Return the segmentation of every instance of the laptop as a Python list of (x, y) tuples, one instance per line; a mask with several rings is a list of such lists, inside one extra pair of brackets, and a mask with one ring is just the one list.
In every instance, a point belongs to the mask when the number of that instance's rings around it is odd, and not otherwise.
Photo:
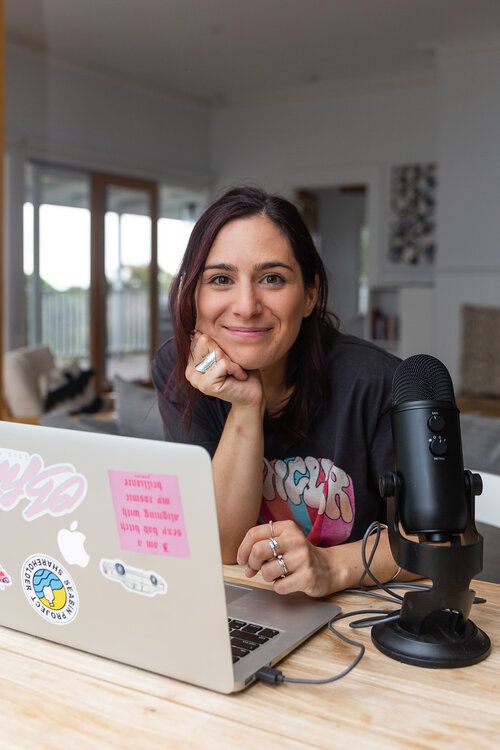
[(260, 667), (273, 665), (338, 614), (340, 607), (299, 594), (280, 596), (271, 591), (244, 585), (225, 584), (223, 579), (210, 456), (202, 447), (0, 421), (0, 625), (223, 693), (241, 690), (253, 682)]

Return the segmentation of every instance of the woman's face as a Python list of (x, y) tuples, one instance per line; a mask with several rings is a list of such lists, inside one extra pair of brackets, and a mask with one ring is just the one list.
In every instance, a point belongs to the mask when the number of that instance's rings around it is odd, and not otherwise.
[(301, 269), (295, 258), (289, 241), (274, 222), (261, 214), (233, 220), (224, 226), (217, 236), (207, 258), (197, 290), (197, 329), (213, 338), (231, 359), (247, 370), (268, 370), (268, 374), (282, 379), (288, 352), (297, 338), (303, 318), (310, 315), (316, 303), (317, 291), (316, 287), (305, 289)]

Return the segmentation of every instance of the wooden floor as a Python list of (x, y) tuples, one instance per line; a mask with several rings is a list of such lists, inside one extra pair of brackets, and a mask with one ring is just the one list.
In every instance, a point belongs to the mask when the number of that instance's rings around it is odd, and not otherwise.
[(487, 524), (477, 522), (477, 526), (478, 530), (482, 535), (484, 539), (483, 571), (475, 577), (481, 580), (500, 583), (500, 528)]

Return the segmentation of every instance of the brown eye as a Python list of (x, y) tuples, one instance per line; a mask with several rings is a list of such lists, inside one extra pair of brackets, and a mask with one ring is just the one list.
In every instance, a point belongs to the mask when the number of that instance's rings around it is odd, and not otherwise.
[(267, 285), (279, 285), (284, 283), (284, 281), (283, 277), (278, 274), (268, 274), (263, 278), (263, 282)]
[(231, 284), (231, 280), (228, 276), (224, 275), (218, 275), (213, 277), (212, 277), (209, 282), (211, 285), (216, 286), (223, 286)]

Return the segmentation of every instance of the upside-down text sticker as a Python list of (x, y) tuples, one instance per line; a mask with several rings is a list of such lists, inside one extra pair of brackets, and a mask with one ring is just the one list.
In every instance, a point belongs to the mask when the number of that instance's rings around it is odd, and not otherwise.
[(183, 558), (189, 558), (189, 550), (177, 477), (173, 475), (146, 473), (138, 473), (110, 470), (108, 474), (121, 548), (125, 550)]

